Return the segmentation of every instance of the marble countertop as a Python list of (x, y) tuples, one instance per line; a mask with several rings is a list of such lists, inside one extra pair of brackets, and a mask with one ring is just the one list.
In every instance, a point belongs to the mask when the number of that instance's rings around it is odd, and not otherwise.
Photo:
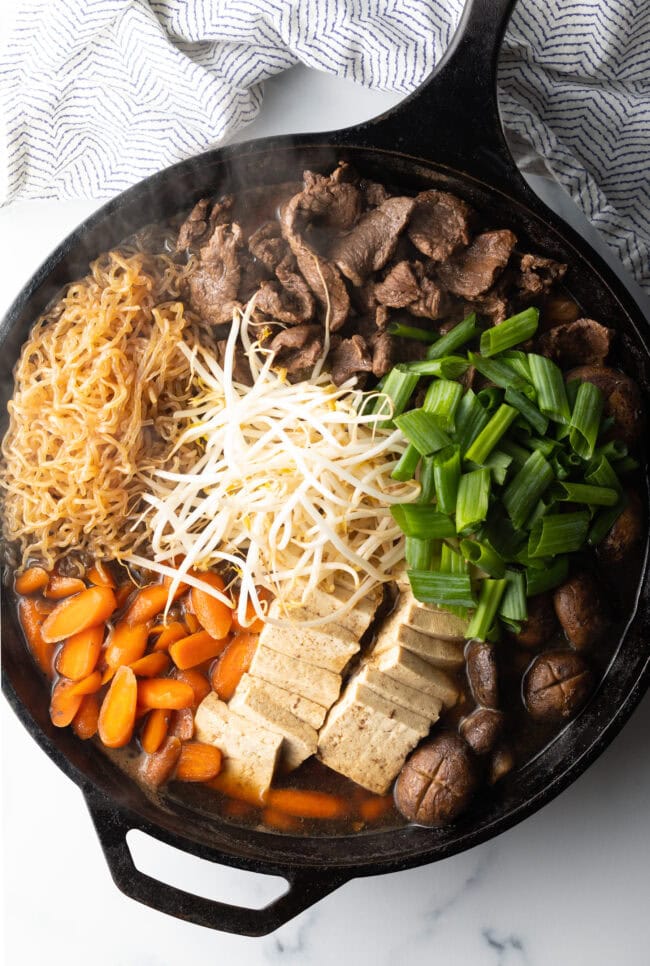
[[(566, 792), (533, 817), (491, 842), (432, 866), (351, 882), (270, 936), (254, 940), (216, 933), (161, 915), (124, 897), (112, 882), (82, 796), (26, 734), (3, 700), (2, 707), (3, 747), (4, 942), (6, 966), (31, 966), (44, 960), (51, 966), (167, 966), (211, 966), (222, 961), (239, 966), (280, 963), (314, 966), (336, 963), (429, 966), (435, 956), (455, 966), (645, 966), (650, 962), (650, 826), (647, 813), (650, 799), (650, 699), (646, 698), (626, 727), (600, 759)], [(269, 84), (262, 116), (245, 132), (248, 137), (357, 123), (392, 105), (398, 98), (297, 69)], [(0, 312), (4, 310), (36, 267), (60, 239), (97, 206), (97, 202), (22, 202), (0, 209)], [(137, 866), (178, 886), (208, 897), (261, 906), (283, 891), (281, 880), (213, 866), (142, 837), (130, 841)], [(535, 187), (591, 240), (596, 236), (558, 188), (538, 175), (531, 179)], [(314, 123), (314, 104), (318, 104), (318, 123)]]

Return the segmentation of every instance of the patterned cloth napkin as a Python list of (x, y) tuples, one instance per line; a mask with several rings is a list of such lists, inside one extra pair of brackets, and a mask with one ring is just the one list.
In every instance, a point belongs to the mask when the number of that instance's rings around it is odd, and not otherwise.
[[(0, 53), (0, 113), (3, 118), (6, 160), (6, 199), (108, 197), (156, 170), (212, 146), (255, 117), (261, 108), (264, 80), (298, 62), (373, 87), (408, 94), (420, 84), (440, 58), (458, 22), (463, 0), (23, 0), (14, 30)], [(636, 277), (650, 292), (650, 1), (641, 0), (520, 0), (511, 19), (500, 63), (500, 103), (506, 124), (543, 156), (558, 179)]]

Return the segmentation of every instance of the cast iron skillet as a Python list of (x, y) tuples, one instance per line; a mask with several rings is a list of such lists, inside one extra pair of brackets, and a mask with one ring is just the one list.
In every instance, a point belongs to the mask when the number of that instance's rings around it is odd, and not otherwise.
[[(18, 717), (47, 754), (83, 791), (115, 883), (125, 894), (163, 912), (209, 927), (246, 935), (265, 935), (353, 877), (399, 870), (444, 858), (480, 843), (522, 820), (565, 789), (613, 739), (648, 686), (650, 614), (646, 545), (637, 602), (600, 689), (586, 708), (541, 755), (505, 780), (497, 793), (486, 795), (472, 812), (448, 828), (434, 830), (417, 827), (339, 837), (303, 838), (238, 828), (175, 804), (155, 804), (92, 744), (79, 742), (70, 730), (51, 726), (43, 681), (26, 656), (12, 601), (4, 594), (4, 690)], [(22, 291), (0, 328), (5, 390), (11, 392), (10, 366), (15, 362), (30, 325), (63, 284), (86, 273), (89, 261), (142, 225), (185, 209), (206, 194), (299, 178), (304, 168), (332, 168), (339, 158), (349, 159), (366, 175), (410, 191), (436, 184), (461, 194), (502, 227), (511, 226), (525, 247), (569, 263), (567, 286), (585, 312), (619, 330), (619, 361), (648, 393), (648, 323), (630, 295), (594, 251), (531, 193), (516, 169), (502, 134), (496, 99), (495, 77), (497, 52), (514, 0), (470, 0), (448, 54), (428, 83), (396, 109), (360, 127), (321, 134), (266, 139), (206, 153), (154, 175), (110, 202), (86, 221), (60, 245)], [(125, 837), (133, 827), (210, 861), (286, 877), (289, 891), (264, 909), (252, 910), (193, 896), (148, 877), (135, 869)]]

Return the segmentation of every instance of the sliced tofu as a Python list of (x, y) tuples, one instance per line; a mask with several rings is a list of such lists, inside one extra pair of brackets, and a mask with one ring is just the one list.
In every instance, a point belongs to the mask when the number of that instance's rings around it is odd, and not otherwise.
[(434, 667), (404, 647), (396, 644), (394, 647), (374, 657), (372, 663), (382, 672), (406, 685), (438, 698), (446, 708), (454, 707), (459, 696), (459, 690), (452, 678), (443, 671)]
[[(275, 600), (271, 605), (270, 609), (271, 616), (287, 619), (306, 620), (335, 614), (351, 595), (352, 590), (335, 585), (331, 593), (318, 587), (310, 591), (304, 602), (284, 610)], [(379, 601), (379, 594), (377, 593), (357, 602), (349, 612), (341, 616), (336, 615), (335, 623), (349, 632), (358, 641), (373, 620)], [(320, 629), (331, 630), (329, 624)]]
[(469, 623), (466, 619), (429, 605), (420, 604), (411, 599), (406, 607), (404, 623), (417, 630), (436, 638), (450, 640), (463, 640)]
[[(317, 730), (321, 727), (327, 714), (328, 709), (310, 700), (288, 690), (258, 678), (254, 678), (258, 687), (263, 688), (268, 698), (285, 708), (298, 718)], [(242, 688), (247, 687), (247, 682), (250, 678), (250, 674), (245, 674), (238, 685), (236, 693)]]
[(416, 713), (427, 719), (431, 725), (438, 720), (443, 704), (436, 696), (428, 694), (397, 681), (371, 665), (365, 665), (359, 673), (358, 678), (360, 682), (387, 700), (393, 703)]
[(221, 776), (224, 786), (233, 790), (240, 790), (243, 796), (263, 803), (270, 786), (278, 760), (283, 740), (281, 735), (258, 725), (232, 711), (211, 691), (200, 704), (195, 715), (195, 737), (199, 741), (215, 745), (221, 750), (224, 757)]
[(241, 682), (228, 705), (229, 709), (273, 732), (279, 733), (283, 737), (282, 758), (287, 767), (293, 770), (317, 751), (318, 735), (316, 730), (301, 720), (280, 704), (269, 697), (265, 689), (264, 682), (249, 675), (247, 682)]
[[(260, 644), (278, 652), (337, 673), (341, 672), (351, 658), (359, 649), (359, 642), (350, 631), (338, 624), (328, 624), (326, 628), (308, 627), (282, 627), (267, 623), (260, 634)], [(303, 607), (301, 619), (309, 620), (319, 615)], [(269, 617), (281, 617), (279, 607), (274, 610), (273, 603), (269, 609)]]
[(399, 623), (392, 633), (382, 633), (373, 651), (374, 654), (383, 653), (394, 645), (399, 644), (429, 663), (444, 670), (453, 671), (462, 668), (464, 664), (464, 650), (465, 642), (456, 640), (446, 640), (430, 636), (403, 623)]
[(338, 697), (342, 680), (340, 675), (287, 655), (280, 653), (260, 644), (257, 648), (250, 669), (250, 674), (283, 688), (289, 689), (293, 692), (329, 709)]
[(401, 768), (407, 755), (428, 732), (430, 724), (426, 718), (393, 704), (357, 680), (346, 689), (345, 694), (332, 711), (319, 736), (319, 757), (324, 764), (377, 794), (385, 794)]

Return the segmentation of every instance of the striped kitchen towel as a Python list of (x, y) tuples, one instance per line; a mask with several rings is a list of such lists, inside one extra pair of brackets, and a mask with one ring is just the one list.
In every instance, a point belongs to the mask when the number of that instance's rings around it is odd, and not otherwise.
[[(374, 87), (407, 94), (423, 81), (444, 51), (459, 19), (463, 0), (22, 0), (13, 32), (0, 52), (0, 107), (5, 129), (6, 199), (104, 197), (119, 191), (157, 169), (214, 145), (258, 115), (265, 79), (299, 62)], [(650, 0), (520, 0), (509, 28), (500, 65), (501, 105), (506, 124), (547, 160), (553, 172), (637, 278), (650, 291)]]

